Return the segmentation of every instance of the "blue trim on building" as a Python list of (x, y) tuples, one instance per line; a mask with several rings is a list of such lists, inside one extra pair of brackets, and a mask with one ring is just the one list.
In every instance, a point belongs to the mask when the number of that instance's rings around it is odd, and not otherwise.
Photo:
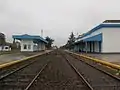
[(46, 43), (48, 43), (46, 40), (39, 36), (35, 36), (26, 34), (22, 35), (14, 35), (12, 36), (14, 39), (23, 40), (27, 39), (32, 40), (35, 42), (39, 42), (42, 41)]
[(82, 38), (88, 35), (89, 35), (94, 32), (102, 28), (120, 28), (120, 24), (101, 24), (97, 26), (93, 28), (93, 29), (86, 33), (82, 36), (79, 38)]
[(102, 33), (97, 35), (84, 39), (83, 40), (84, 42), (89, 41), (102, 41)]

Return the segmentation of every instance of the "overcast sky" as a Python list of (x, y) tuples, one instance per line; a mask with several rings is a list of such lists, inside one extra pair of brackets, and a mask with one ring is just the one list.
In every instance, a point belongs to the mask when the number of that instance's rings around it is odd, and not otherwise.
[(68, 39), (69, 35), (72, 31), (77, 35), (78, 34), (76, 33), (81, 34), (88, 31), (105, 20), (108, 19), (120, 19), (120, 0), (0, 0), (0, 32), (2, 32), (7, 36), (7, 40), (10, 41), (12, 40), (12, 35), (15, 34), (26, 34), (37, 35), (41, 35), (41, 30), (42, 28), (44, 32), (43, 36), (45, 37), (48, 36), (52, 37), (55, 41), (54, 43), (59, 46), (66, 43), (67, 39)]

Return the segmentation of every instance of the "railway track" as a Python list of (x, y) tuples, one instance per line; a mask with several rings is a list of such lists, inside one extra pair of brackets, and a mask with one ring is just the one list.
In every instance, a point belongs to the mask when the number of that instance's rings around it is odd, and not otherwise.
[(40, 72), (47, 66), (49, 58), (49, 55), (45, 57), (41, 57), (41, 56), (36, 58), (32, 58), (36, 60), (33, 60), (29, 61), (29, 59), (26, 63), (25, 61), (23, 65), (23, 63), (17, 66), (14, 66), (14, 70), (12, 67), (12, 70), (6, 71), (4, 71), (4, 75), (2, 72), (0, 79), (0, 90), (24, 90), (29, 87), (32, 82), (33, 79), (34, 81), (35, 76), (36, 78), (39, 72)]
[[(71, 68), (64, 58), (63, 59), (62, 55), (57, 52), (55, 52), (50, 55), (46, 57), (43, 58), (45, 58), (44, 60), (40, 61), (38, 57), (36, 61), (35, 59), (34, 61), (27, 64), (22, 65), (21, 67), (17, 68), (11, 72), (10, 72), (2, 77), (0, 79), (0, 90), (66, 90), (64, 89), (71, 90), (91, 90), (82, 80)], [(50, 61), (45, 61), (45, 59), (50, 59), (48, 60)], [(41, 65), (40, 65), (41, 63), (43, 64)], [(44, 65), (43, 63), (44, 62)]]
[[(18, 63), (11, 65), (9, 65), (3, 68), (0, 68), (0, 79), (11, 73), (15, 72), (18, 68), (18, 70), (21, 68), (33, 63), (38, 59), (36, 58), (40, 58), (38, 56), (33, 59), (32, 58), (24, 61), (22, 61)], [(40, 57), (42, 57), (46, 54), (44, 54)]]
[(69, 60), (68, 58), (67, 60), (67, 58), (63, 53), (62, 55), (67, 61), (68, 63), (78, 75), (84, 82), (87, 87), (91, 90), (94, 90), (92, 86), (90, 84), (83, 76), (77, 69)]
[(46, 66), (46, 68), (40, 73), (39, 73), (38, 77), (35, 78), (33, 82), (29, 88), (29, 90), (93, 90), (91, 86), (91, 89), (90, 86), (87, 85), (83, 80), (77, 73), (78, 72), (74, 71), (63, 56), (64, 55), (62, 55), (57, 51), (53, 54), (55, 55), (51, 55), (51, 58), (48, 59), (52, 59), (48, 66)]
[[(103, 70), (98, 68), (99, 67), (95, 67), (95, 65), (89, 64), (91, 63), (86, 62), (83, 60), (79, 59), (79, 60), (72, 56), (67, 54), (64, 52), (63, 51), (65, 58), (66, 56), (67, 61), (68, 59), (69, 61), (77, 70), (84, 78), (90, 85), (94, 90), (120, 90), (120, 79), (108, 73)], [(96, 63), (93, 63), (94, 64)]]
[(120, 90), (120, 80), (99, 70), (95, 67), (90, 64), (85, 62), (81, 60), (81, 61), (68, 54), (67, 53), (62, 51), (57, 50), (46, 56), (36, 58), (36, 60), (31, 61), (33, 62), (26, 63), (15, 69), (10, 72), (6, 72), (8, 73), (3, 75), (2, 76), (0, 79), (0, 90)]

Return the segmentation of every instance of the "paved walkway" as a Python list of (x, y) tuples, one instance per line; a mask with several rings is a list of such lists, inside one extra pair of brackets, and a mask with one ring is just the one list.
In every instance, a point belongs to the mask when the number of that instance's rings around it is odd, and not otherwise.
[(86, 54), (86, 55), (96, 58), (107, 61), (112, 63), (119, 64), (120, 64), (120, 54)]
[(24, 53), (20, 53), (6, 54), (0, 55), (0, 64), (2, 64), (13, 61), (23, 59), (23, 58), (31, 56), (36, 54), (41, 53), (41, 54), (46, 52), (50, 52), (50, 50), (45, 50), (47, 51), (39, 52), (28, 52), (30, 53), (24, 52), (26, 53), (22, 52)]

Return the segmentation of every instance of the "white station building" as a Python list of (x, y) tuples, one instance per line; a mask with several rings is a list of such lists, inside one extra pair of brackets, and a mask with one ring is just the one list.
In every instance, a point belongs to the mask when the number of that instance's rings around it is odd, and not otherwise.
[(23, 35), (13, 35), (14, 42), (16, 40), (20, 40), (21, 51), (33, 51), (31, 52), (36, 51), (41, 51), (46, 49), (45, 44), (47, 44), (47, 41), (41, 37), (39, 36), (37, 36), (25, 34)]
[(120, 20), (107, 20), (105, 21), (99, 25), (95, 27), (91, 30), (88, 32), (77, 38), (74, 44), (74, 50), (76, 51), (83, 52), (98, 53), (120, 53), (120, 40), (119, 42), (120, 36)]

